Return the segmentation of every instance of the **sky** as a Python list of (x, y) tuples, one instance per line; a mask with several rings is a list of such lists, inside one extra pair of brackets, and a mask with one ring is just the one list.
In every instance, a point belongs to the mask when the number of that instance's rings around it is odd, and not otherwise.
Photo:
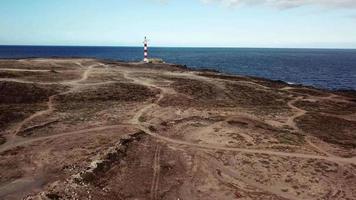
[(175, 47), (266, 47), (289, 48), (356, 48), (356, 0), (0, 0), (0, 45), (68, 45), (91, 46), (141, 46), (144, 35), (149, 38), (151, 46)]

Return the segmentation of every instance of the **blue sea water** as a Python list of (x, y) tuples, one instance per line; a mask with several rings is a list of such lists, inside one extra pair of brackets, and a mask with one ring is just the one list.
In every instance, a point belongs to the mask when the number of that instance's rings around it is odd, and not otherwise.
[[(255, 76), (284, 81), (292, 83), (308, 85), (320, 88), (333, 89), (351, 89), (356, 90), (356, 50), (346, 49), (283, 49), (261, 48), (161, 48), (158, 47), (149, 49), (150, 57), (163, 58), (166, 62), (186, 65), (192, 68), (204, 68), (215, 69), (225, 73)], [(39, 57), (88, 57), (128, 61), (138, 61), (142, 60), (143, 54), (143, 48), (139, 47), (61, 47), (39, 46), (0, 46), (0, 58), (16, 58)]]

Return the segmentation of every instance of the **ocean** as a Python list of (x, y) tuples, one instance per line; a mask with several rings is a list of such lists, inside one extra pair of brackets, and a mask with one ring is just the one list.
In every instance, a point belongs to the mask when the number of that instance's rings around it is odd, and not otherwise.
[[(214, 69), (225, 73), (254, 76), (277, 80), (281, 80), (289, 83), (306, 85), (324, 89), (339, 90), (356, 90), (356, 50), (346, 49), (290, 49), (268, 48), (169, 48), (153, 47), (149, 49), (149, 57), (160, 58), (167, 62), (185, 65), (191, 68), (200, 69)], [(76, 47), (34, 46), (0, 46), (0, 58), (17, 58), (40, 57), (87, 57), (127, 61), (140, 61), (143, 57), (143, 47)]]

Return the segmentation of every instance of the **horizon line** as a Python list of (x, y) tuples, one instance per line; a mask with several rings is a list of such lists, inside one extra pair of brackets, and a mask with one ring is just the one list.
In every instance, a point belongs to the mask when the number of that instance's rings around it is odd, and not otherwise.
[[(344, 50), (356, 50), (356, 47), (258, 47), (238, 46), (150, 46), (150, 48), (213, 48), (220, 49), (218, 48), (245, 49), (325, 49)], [(4, 45), (0, 44), (0, 47), (100, 47), (107, 47), (118, 48), (122, 47), (143, 48), (143, 46), (129, 45), (45, 45), (38, 45), (26, 44)]]

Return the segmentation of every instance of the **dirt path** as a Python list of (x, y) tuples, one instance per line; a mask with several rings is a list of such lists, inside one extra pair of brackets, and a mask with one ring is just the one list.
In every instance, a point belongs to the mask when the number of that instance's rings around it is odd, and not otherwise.
[(336, 102), (345, 103), (350, 103), (352, 102), (346, 99), (342, 99), (338, 98), (341, 96), (335, 94), (331, 94), (331, 95), (324, 97), (316, 97), (310, 96), (314, 99), (321, 100), (328, 100)]
[(33, 69), (26, 69), (10, 68), (0, 68), (0, 71), (8, 71), (23, 72), (50, 72), (50, 70), (41, 70), (35, 69), (37, 70)]
[[(93, 68), (93, 67), (97, 66), (101, 66), (103, 64), (96, 64), (88, 66), (86, 70), (83, 73), (80, 79), (75, 80), (71, 81), (66, 81), (62, 83), (65, 83), (73, 85), (77, 85), (79, 83), (87, 80), (89, 76), (90, 72)], [(77, 63), (79, 66), (84, 67), (86, 67), (81, 64), (82, 63)]]
[(32, 120), (40, 116), (49, 114), (53, 112), (54, 111), (54, 107), (53, 103), (54, 99), (57, 95), (53, 95), (49, 97), (47, 104), (47, 110), (39, 111), (30, 116), (18, 124), (16, 129), (15, 130), (13, 134), (16, 135), (21, 131), (24, 125), (25, 125)]
[[(79, 134), (88, 132), (97, 131), (116, 128), (121, 127), (126, 124), (98, 127), (94, 128), (76, 131), (70, 132), (49, 136), (34, 138), (24, 138), (17, 135), (22, 130), (24, 126), (34, 119), (38, 117), (50, 114), (55, 110), (54, 103), (55, 98), (59, 95), (73, 92), (79, 89), (83, 86), (94, 85), (107, 84), (112, 83), (112, 81), (106, 82), (96, 83), (82, 84), (80, 83), (87, 80), (93, 67), (103, 64), (95, 64), (88, 67), (83, 73), (80, 79), (72, 81), (65, 81), (61, 84), (71, 85), (73, 87), (69, 90), (55, 95), (50, 96), (47, 103), (47, 109), (45, 110), (39, 111), (33, 114), (18, 124), (12, 134), (6, 136), (6, 143), (0, 146), (0, 153), (19, 146), (26, 145), (39, 141), (49, 139), (53, 139), (58, 137), (70, 135), (75, 134)], [(76, 63), (81, 66), (84, 67), (81, 63)], [(32, 83), (37, 83), (36, 81)]]
[(151, 200), (157, 200), (158, 198), (159, 181), (160, 175), (160, 162), (161, 146), (159, 145), (157, 145), (155, 152), (153, 164), (153, 175), (151, 187)]
[[(41, 175), (41, 170), (37, 171), (38, 174), (33, 174), (33, 172), (26, 176), (15, 180), (9, 183), (0, 186), (0, 199), (8, 195), (14, 194), (17, 196), (21, 196), (32, 190), (41, 188), (43, 183), (43, 179)], [(35, 142), (59, 138), (65, 136), (73, 135), (86, 134), (94, 133), (99, 131), (110, 130), (114, 131), (123, 127), (124, 126), (131, 126), (128, 124), (123, 124), (121, 125), (103, 126), (75, 131), (58, 134), (55, 135), (36, 138), (26, 139), (28, 138), (22, 138), (14, 144), (10, 145), (5, 144), (0, 147), (0, 154), (6, 151), (14, 148), (18, 146), (22, 146), (31, 144)], [(36, 168), (41, 169), (40, 166)]]
[[(92, 132), (95, 132), (107, 130), (113, 130), (122, 128), (124, 126), (129, 126), (129, 124), (120, 124), (122, 125), (118, 125), (104, 126), (86, 129), (63, 133), (49, 136), (34, 138), (29, 139), (23, 138), (15, 144), (11, 146), (7, 145), (4, 145), (0, 147), (0, 153), (2, 153), (18, 146), (22, 146), (32, 144), (32, 143), (40, 141), (53, 139), (71, 135), (88, 134)], [(34, 181), (33, 177), (23, 177), (25, 178), (18, 179), (12, 182), (7, 184), (0, 187), (0, 195), (6, 193), (11, 190), (14, 190), (15, 186), (21, 187), (24, 186), (28, 185), (28, 182)]]
[[(54, 99), (59, 95), (68, 93), (72, 92), (76, 90), (81, 86), (77, 84), (88, 79), (88, 77), (90, 72), (95, 65), (92, 65), (87, 67), (87, 68), (83, 73), (81, 78), (77, 80), (73, 81), (70, 81), (62, 82), (67, 84), (72, 85), (72, 88), (68, 91), (54, 95), (53, 95), (48, 98), (47, 105), (47, 109), (45, 110), (40, 111), (36, 112), (25, 119), (18, 124), (14, 129), (13, 133), (10, 133), (10, 135), (6, 135), (6, 143), (1, 146), (0, 151), (1, 153), (2, 149), (10, 149), (14, 147), (16, 147), (20, 144), (24, 142), (24, 140), (22, 137), (18, 136), (18, 133), (22, 130), (24, 126), (34, 119), (38, 117), (51, 114), (55, 109), (54, 106)], [(77, 64), (83, 67), (85, 67), (80, 63)]]
[[(94, 66), (95, 65), (91, 65), (85, 70), (81, 78), (77, 80), (73, 81), (68, 81), (63, 83), (67, 83), (73, 85), (73, 88), (68, 91), (58, 94), (50, 96), (47, 103), (48, 109), (46, 110), (37, 112), (27, 118), (20, 123), (15, 130), (14, 134), (17, 134), (22, 129), (24, 125), (31, 121), (33, 119), (40, 116), (52, 113), (54, 110), (54, 99), (59, 95), (74, 91), (74, 88), (77, 89), (77, 83), (87, 80), (90, 71)], [(80, 65), (82, 66), (81, 63)]]
[(6, 140), (6, 143), (0, 146), (0, 153), (3, 148), (6, 149), (10, 149), (10, 148), (18, 146), (17, 144), (22, 142), (23, 138), (20, 136), (18, 136), (18, 133), (22, 130), (25, 125), (34, 119), (40, 116), (46, 115), (52, 113), (54, 109), (53, 105), (53, 101), (56, 95), (51, 95), (53, 96), (50, 96), (48, 101), (47, 104), (48, 108), (45, 110), (39, 111), (33, 114), (18, 124), (12, 134), (8, 135), (5, 136)]
[(40, 82), (28, 81), (20, 79), (6, 78), (0, 78), (0, 81), (11, 82), (19, 83), (32, 84), (47, 85), (55, 85), (60, 84), (62, 83), (52, 82)]
[[(229, 151), (246, 153), (261, 154), (266, 154), (275, 156), (290, 157), (308, 159), (316, 159), (325, 160), (337, 163), (349, 163), (356, 164), (356, 158), (348, 158), (334, 157), (315, 155), (310, 154), (294, 153), (282, 152), (267, 150), (256, 149), (234, 148), (227, 147), (215, 145), (200, 144), (194, 143), (189, 142), (166, 137), (153, 132), (148, 127), (152, 126), (150, 124), (138, 121), (140, 117), (154, 107), (159, 105), (156, 104), (164, 97), (165, 90), (160, 87), (147, 82), (136, 78), (129, 75), (129, 72), (125, 71), (125, 78), (132, 80), (135, 83), (143, 85), (148, 87), (152, 87), (161, 91), (158, 99), (153, 103), (147, 105), (137, 112), (135, 116), (132, 118), (131, 123), (138, 126), (141, 130), (155, 138), (172, 144), (189, 146), (197, 149), (216, 150)], [(289, 101), (288, 105), (297, 110), (296, 114), (291, 117), (288, 121), (292, 127), (299, 128), (294, 124), (294, 119), (305, 114), (305, 111), (296, 107), (293, 105), (299, 98)]]
[[(288, 106), (295, 111), (295, 113), (292, 117), (288, 118), (288, 120), (285, 124), (293, 128), (295, 131), (302, 132), (296, 124), (295, 121), (295, 119), (304, 115), (308, 112), (295, 106), (295, 105), (293, 104), (302, 99), (302, 97), (298, 97), (288, 102)], [(326, 151), (320, 147), (313, 143), (310, 137), (306, 136), (305, 139), (306, 143), (318, 152), (323, 154), (327, 156), (336, 158), (338, 157)]]
[[(0, 153), (1, 153), (19, 146), (27, 145), (36, 142), (48, 139), (53, 139), (61, 137), (70, 135), (74, 135), (99, 131), (110, 129), (114, 129), (122, 127), (122, 125), (105, 126), (70, 132), (54, 135), (42, 137), (32, 138), (26, 138), (18, 136), (18, 133), (22, 131), (24, 126), (34, 119), (42, 116), (51, 114), (55, 110), (54, 103), (55, 98), (59, 95), (68, 93), (77, 90), (81, 87), (80, 83), (88, 79), (89, 74), (91, 70), (96, 65), (87, 66), (80, 79), (72, 81), (67, 81), (61, 82), (61, 84), (68, 85), (72, 87), (69, 91), (50, 96), (47, 102), (47, 108), (48, 109), (36, 112), (22, 121), (15, 127), (13, 132), (6, 136), (6, 143), (0, 146)], [(10, 195), (20, 196), (27, 193), (29, 191), (37, 189), (42, 187), (41, 170), (38, 170), (39, 175), (32, 174), (16, 180), (12, 182), (0, 186), (0, 198)], [(33, 70), (11, 69), (13, 71), (27, 71), (46, 72), (49, 70)], [(30, 82), (15, 79), (11, 79), (11, 81), (23, 83), (32, 83)], [(82, 67), (84, 67), (81, 63), (77, 63)], [(0, 80), (4, 80), (8, 81), (8, 79), (0, 79)], [(37, 84), (39, 82), (32, 82)], [(42, 83), (45, 84), (51, 84), (49, 83)], [(57, 83), (50, 83), (53, 84), (59, 84)], [(39, 166), (38, 169), (42, 169)]]
[(2, 153), (13, 148), (20, 146), (29, 145), (35, 142), (46, 140), (53, 139), (65, 136), (80, 134), (88, 133), (93, 132), (101, 131), (113, 129), (113, 130), (121, 128), (124, 126), (129, 126), (132, 124), (121, 124), (117, 125), (103, 126), (86, 129), (62, 133), (49, 136), (40, 137), (34, 138), (28, 138), (18, 137), (15, 142), (11, 143), (6, 143), (0, 146), (0, 153)]
[[(11, 138), (6, 143), (0, 146), (0, 154), (4, 153), (8, 154), (13, 152), (5, 152), (16, 147), (35, 144), (27, 149), (36, 151), (42, 148), (41, 141), (52, 141), (60, 144), (55, 140), (67, 136), (79, 136), (73, 138), (82, 138), (97, 134), (104, 130), (113, 133), (125, 126), (136, 128), (141, 130), (158, 142), (157, 146), (153, 146), (154, 154), (152, 162), (148, 167), (152, 169), (152, 180), (148, 180), (150, 185), (150, 199), (155, 200), (160, 199), (160, 194), (163, 195), (163, 172), (161, 172), (161, 165), (166, 157), (161, 155), (162, 151), (162, 146), (166, 144), (175, 149), (183, 149), (194, 154), (198, 153), (203, 154), (202, 158), (203, 162), (194, 162), (192, 174), (199, 170), (197, 166), (207, 167), (208, 172), (214, 173), (212, 179), (219, 179), (218, 184), (235, 184), (240, 181), (244, 183), (242, 189), (245, 184), (254, 190), (265, 193), (272, 196), (272, 198), (291, 199), (301, 199), (292, 191), (285, 192), (284, 187), (289, 187), (278, 183), (270, 185), (268, 181), (255, 179), (245, 175), (249, 172), (241, 170), (233, 165), (223, 164), (222, 160), (213, 158), (209, 153), (214, 154), (218, 151), (225, 152), (235, 152), (244, 153), (252, 155), (257, 159), (259, 155), (267, 155), (279, 157), (287, 157), (289, 161), (297, 162), (302, 159), (314, 159), (328, 161), (340, 164), (356, 164), (356, 158), (344, 158), (335, 156), (322, 149), (324, 145), (311, 137), (306, 137), (306, 143), (312, 148), (316, 150), (315, 153), (292, 153), (280, 151), (277, 149), (270, 149), (272, 145), (260, 147), (258, 149), (244, 148), (229, 147), (222, 144), (210, 144), (181, 139), (172, 138), (168, 136), (163, 132), (157, 131), (153, 128), (156, 124), (151, 121), (145, 122), (139, 119), (144, 115), (154, 118), (156, 113), (161, 114), (160, 109), (159, 102), (168, 95), (172, 94), (173, 89), (168, 87), (165, 81), (153, 78), (156, 75), (162, 75), (158, 70), (147, 71), (144, 76), (136, 74), (135, 68), (120, 68), (123, 77), (135, 84), (141, 85), (156, 90), (160, 91), (157, 95), (154, 100), (147, 101), (140, 107), (135, 107), (137, 111), (127, 124), (121, 124), (106, 126), (102, 126), (41, 137), (21, 137), (17, 134), (25, 129), (35, 119), (55, 112), (55, 100), (58, 95), (71, 93), (82, 89), (88, 86), (114, 83), (115, 81), (111, 81), (96, 83), (90, 83), (86, 81), (90, 75), (92, 68), (101, 64), (97, 64), (85, 67), (78, 63), (82, 68), (80, 69), (82, 73), (78, 80), (74, 80), (61, 82), (61, 84), (71, 87), (67, 91), (48, 97), (47, 109), (35, 113), (18, 124), (8, 136)], [(51, 159), (50, 154), (38, 156), (41, 158), (48, 157), (47, 160), (37, 159), (36, 174), (28, 173), (25, 176), (14, 181), (0, 186), (0, 197), (19, 193), (27, 191), (41, 189), (45, 183), (41, 182), (44, 178), (41, 177), (41, 164), (45, 165)], [(306, 111), (295, 106), (297, 101), (302, 100), (304, 97), (295, 97), (286, 104), (292, 109), (293, 113), (281, 122), (282, 125), (287, 125), (297, 131), (302, 131), (297, 127), (296, 119), (306, 114)], [(202, 77), (198, 74), (187, 72), (169, 72), (168, 74), (173, 77), (183, 77), (189, 79), (194, 79), (207, 82), (217, 87), (222, 91), (226, 91), (225, 84), (225, 80), (216, 80)], [(342, 191), (341, 186), (336, 186), (331, 193), (331, 198), (341, 198), (338, 191)], [(254, 144), (254, 139), (249, 134), (239, 133), (247, 142)], [(300, 146), (295, 146), (283, 144), (272, 144), (275, 146), (298, 148)], [(333, 180), (327, 183), (331, 186), (338, 182)], [(243, 84), (249, 81), (231, 81)], [(186, 115), (179, 112), (177, 115), (181, 117)], [(231, 117), (229, 113), (227, 111), (226, 116)], [(186, 196), (189, 199), (189, 190)], [(259, 87), (259, 83), (254, 86)], [(259, 89), (269, 89), (267, 87)], [(342, 171), (339, 176), (342, 177)], [(331, 179), (328, 176), (326, 180)], [(153, 141), (153, 145), (157, 143)], [(193, 186), (188, 184), (189, 187)]]
[[(335, 94), (331, 94), (327, 96), (316, 96), (309, 94), (305, 94), (303, 95), (307, 96), (306, 100), (312, 100), (317, 101), (328, 100), (336, 102), (345, 103), (351, 103), (353, 102), (348, 99), (344, 99), (340, 98), (342, 96)], [(299, 94), (298, 92), (294, 92), (293, 89), (295, 89), (295, 88), (287, 86), (286, 87), (279, 89), (284, 91), (288, 91), (293, 90), (290, 92), (294, 93)]]
[[(252, 186), (260, 190), (283, 198), (293, 200), (297, 200), (301, 198), (298, 198), (298, 197), (288, 193), (282, 192), (280, 187), (274, 185), (270, 186), (272, 185), (267, 186), (263, 184), (258, 182), (254, 179), (247, 178), (249, 177), (247, 176), (242, 176), (242, 175), (238, 170), (234, 170), (228, 167), (221, 164), (217, 161), (215, 159), (209, 158), (203, 158), (205, 161), (209, 163), (209, 167), (211, 167), (214, 169), (219, 169), (221, 173), (233, 178), (233, 179), (242, 181), (250, 186)], [(219, 178), (224, 182), (229, 179)]]
[(139, 125), (140, 129), (153, 137), (172, 144), (188, 146), (189, 147), (193, 147), (198, 149), (215, 150), (229, 151), (236, 152), (248, 153), (257, 154), (266, 154), (275, 156), (288, 157), (300, 158), (309, 159), (314, 159), (325, 160), (337, 163), (349, 163), (356, 164), (356, 158), (350, 158), (332, 157), (316, 155), (309, 154), (295, 153), (282, 152), (267, 150), (256, 149), (234, 148), (220, 146), (214, 145), (200, 144), (188, 142), (170, 138), (154, 133), (144, 126), (143, 125)]
[(338, 157), (326, 151), (320, 147), (313, 143), (311, 137), (307, 137), (309, 136), (305, 137), (305, 140), (307, 144), (314, 148), (317, 152), (321, 153), (330, 157)]
[(293, 116), (289, 117), (286, 123), (285, 124), (289, 126), (295, 130), (298, 131), (300, 131), (299, 127), (296, 125), (295, 120), (297, 118), (302, 116), (306, 114), (306, 111), (295, 106), (293, 104), (302, 99), (302, 97), (298, 97), (294, 99), (290, 101), (289, 101), (287, 105), (293, 110), (295, 111), (295, 114)]

